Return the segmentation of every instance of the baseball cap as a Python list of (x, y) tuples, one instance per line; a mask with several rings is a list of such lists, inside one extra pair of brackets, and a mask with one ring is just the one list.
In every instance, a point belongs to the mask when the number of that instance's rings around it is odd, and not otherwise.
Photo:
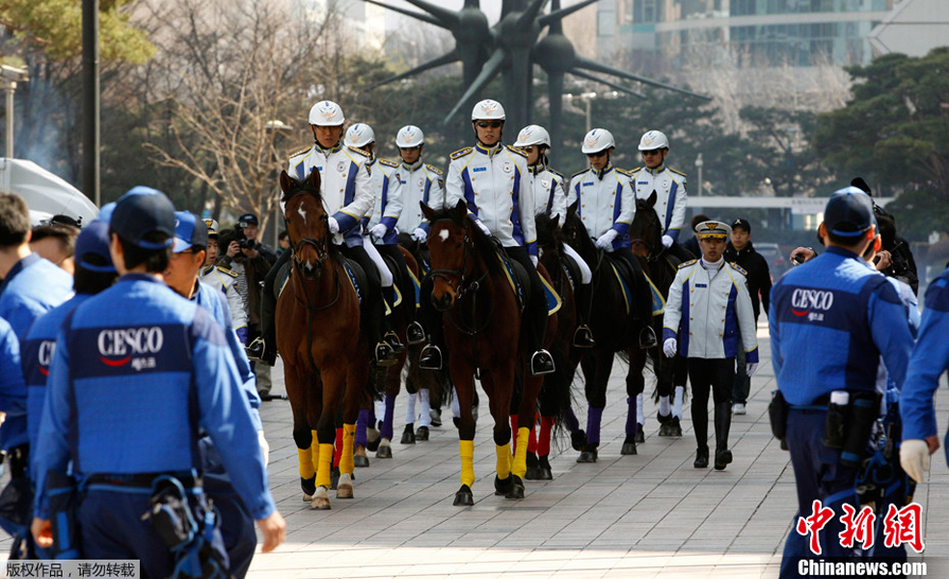
[(830, 197), (824, 212), (824, 221), (828, 230), (835, 235), (843, 237), (858, 237), (876, 223), (873, 213), (872, 200), (866, 193), (856, 187), (851, 186), (837, 191)]
[[(110, 228), (124, 240), (144, 249), (156, 250), (172, 247), (175, 231), (175, 220), (174, 207), (170, 200), (160, 191), (145, 187), (135, 187), (117, 201), (110, 220)], [(168, 239), (162, 242), (150, 242), (145, 239), (147, 235), (155, 232), (167, 235)]]
[(710, 220), (699, 223), (695, 229), (696, 234), (699, 239), (712, 239), (716, 238), (725, 239), (731, 232), (731, 227), (721, 221)]
[(750, 233), (751, 231), (750, 223), (746, 220), (742, 218), (738, 218), (732, 223), (731, 227), (732, 229), (737, 228), (743, 228), (746, 232)]
[(257, 216), (253, 213), (245, 213), (238, 218), (238, 223), (244, 228), (247, 224), (260, 225)]
[(219, 229), (218, 223), (216, 220), (208, 218), (203, 220), (208, 230), (208, 237), (218, 237), (218, 227)]
[(173, 253), (180, 253), (186, 251), (195, 245), (203, 247), (207, 247), (208, 243), (208, 229), (204, 221), (197, 218), (194, 214), (184, 211), (179, 211), (174, 213), (176, 218), (175, 235)]
[[(109, 248), (110, 239), (109, 232), (109, 223), (105, 221), (96, 219), (82, 229), (76, 240), (74, 257), (77, 266), (94, 272), (111, 273), (116, 271), (111, 259)], [(90, 263), (87, 258), (92, 256), (98, 256), (103, 259), (105, 263)]]

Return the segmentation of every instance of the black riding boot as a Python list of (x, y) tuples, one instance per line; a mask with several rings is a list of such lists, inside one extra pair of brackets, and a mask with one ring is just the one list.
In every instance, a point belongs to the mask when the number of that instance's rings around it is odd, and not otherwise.
[(729, 402), (715, 403), (715, 424), (716, 444), (715, 461), (714, 468), (717, 470), (724, 470), (728, 464), (732, 462), (733, 458), (732, 453), (728, 448), (728, 438), (731, 420), (731, 406)]
[(704, 405), (697, 405), (694, 400), (691, 409), (691, 413), (694, 431), (697, 443), (697, 457), (693, 464), (694, 468), (708, 468), (709, 450), (707, 440), (707, 434), (708, 420), (707, 407)]
[(429, 342), (421, 351), (419, 357), (419, 367), (426, 370), (441, 370), (443, 366), (443, 360), (444, 340), (442, 324), (442, 316), (437, 311), (431, 301), (432, 283), (429, 277), (423, 284), (420, 292), (418, 317), (421, 324), (427, 331)]
[(576, 296), (578, 319), (579, 324), (573, 336), (573, 346), (579, 348), (592, 348), (596, 346), (587, 318), (592, 306), (592, 291), (591, 284), (578, 284), (577, 289)]
[[(388, 320), (388, 316), (386, 316), (384, 322), (384, 340), (392, 349), (394, 353), (399, 354), (405, 350), (405, 346), (401, 342), (396, 332), (392, 330)], [(390, 286), (388, 287), (383, 287), (382, 291), (384, 298), (389, 306), (390, 312), (394, 311), (395, 295), (394, 287)]]
[(259, 361), (271, 366), (275, 364), (277, 352), (275, 322), (275, 313), (277, 298), (274, 288), (280, 269), (289, 261), (291, 254), (289, 250), (282, 253), (265, 278), (264, 284), (260, 294), (260, 327), (261, 335), (245, 348), (248, 356), (251, 360)]

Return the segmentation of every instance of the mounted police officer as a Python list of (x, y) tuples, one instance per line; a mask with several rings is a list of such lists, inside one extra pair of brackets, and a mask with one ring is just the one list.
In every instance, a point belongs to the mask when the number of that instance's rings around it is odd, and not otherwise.
[[(357, 262), (364, 271), (367, 279), (366, 294), (362, 304), (363, 328), (370, 344), (374, 344), (373, 355), (377, 365), (393, 365), (398, 357), (394, 349), (403, 347), (393, 332), (383, 339), (385, 310), (382, 294), (380, 271), (364, 247), (360, 221), (372, 210), (373, 198), (368, 167), (369, 155), (362, 151), (344, 146), (342, 139), (345, 117), (339, 105), (331, 101), (321, 101), (311, 107), (309, 114), (310, 127), (315, 139), (314, 145), (291, 156), (287, 172), (292, 177), (302, 181), (314, 168), (320, 172), (323, 201), (330, 216), (328, 222), (333, 241), (345, 256)], [(291, 251), (283, 253), (266, 278), (261, 303), (261, 339), (248, 346), (248, 356), (272, 363), (276, 356), (276, 332), (274, 320), (277, 299), (274, 293), (274, 282), (282, 266), (290, 260)]]
[(226, 297), (230, 312), (232, 325), (241, 343), (246, 345), (248, 337), (247, 317), (240, 291), (241, 282), (237, 273), (221, 265), (216, 265), (219, 250), (218, 241), (218, 222), (213, 219), (204, 219), (208, 232), (207, 254), (204, 265), (199, 272), (199, 280), (213, 288), (220, 290)]
[(522, 320), (522, 332), (526, 332), (528, 350), (532, 352), (530, 364), (533, 376), (554, 372), (553, 357), (542, 347), (548, 315), (545, 291), (536, 269), (538, 261), (537, 253), (532, 176), (528, 169), (524, 152), (501, 144), (505, 113), (501, 103), (486, 98), (475, 105), (472, 112), (472, 128), (478, 142), (474, 147), (468, 147), (452, 154), (446, 182), (446, 206), (453, 207), (460, 201), (466, 202), (469, 216), (482, 231), (497, 238), (503, 246), (508, 257), (520, 263), (527, 271), (529, 282), (528, 297)]
[(726, 262), (723, 256), (730, 227), (719, 221), (704, 221), (695, 228), (703, 255), (701, 259), (688, 261), (680, 265), (669, 292), (664, 315), (663, 350), (666, 357), (672, 358), (677, 353), (688, 359), (688, 371), (693, 393), (692, 417), (697, 443), (697, 452), (693, 467), (706, 469), (710, 460), (707, 440), (709, 390), (713, 393), (716, 443), (714, 468), (722, 471), (732, 460), (732, 454), (728, 447), (728, 437), (731, 420), (731, 396), (734, 380), (737, 349), (743, 346), (748, 376), (752, 376), (758, 364), (758, 356), (755, 319), (744, 270), (732, 263)]
[[(571, 180), (567, 200), (568, 207), (577, 202), (577, 214), (597, 247), (611, 253), (625, 262), (635, 278), (631, 280), (635, 294), (635, 304), (631, 304), (631, 315), (642, 327), (639, 333), (639, 346), (645, 348), (653, 347), (658, 343), (652, 325), (652, 291), (639, 261), (632, 253), (628, 231), (636, 210), (634, 193), (631, 187), (629, 174), (613, 166), (610, 158), (616, 145), (612, 132), (601, 128), (594, 128), (585, 135), (581, 150), (587, 157), (590, 164), (589, 168), (574, 175)], [(581, 304), (581, 309), (590, 310), (590, 304)]]
[[(117, 203), (111, 217), (111, 258), (121, 277), (116, 284), (75, 308), (64, 322), (58, 338), (48, 380), (48, 394), (35, 457), (37, 489), (32, 530), (39, 546), (50, 547), (52, 543), (50, 477), (65, 478), (71, 458), (73, 475), (81, 478), (85, 489), (76, 513), (84, 556), (93, 559), (140, 559), (144, 575), (167, 578), (176, 568), (176, 554), (170, 549), (170, 535), (155, 528), (168, 519), (141, 516), (152, 511), (151, 499), (161, 501), (179, 492), (181, 503), (164, 503), (171, 509), (190, 509), (203, 524), (207, 507), (196, 472), (202, 462), (197, 450), (199, 424), (211, 436), (236, 490), (264, 534), (264, 553), (282, 543), (286, 529), (267, 486), (267, 474), (246, 396), (240, 391), (240, 379), (222, 330), (206, 310), (181, 298), (162, 282), (175, 232), (175, 211), (166, 196), (157, 192), (126, 195)], [(203, 527), (190, 545), (207, 544), (217, 554), (210, 559), (226, 569), (226, 554), (221, 554), (220, 533)]]
[[(566, 182), (563, 175), (549, 167), (546, 152), (551, 147), (549, 134), (546, 129), (538, 125), (529, 125), (521, 130), (514, 145), (527, 153), (528, 166), (533, 176), (534, 190), (535, 214), (546, 214), (562, 226), (566, 213)], [(589, 309), (588, 305), (592, 295), (590, 284), (592, 280), (592, 272), (589, 266), (571, 246), (563, 244), (564, 253), (576, 264), (580, 272), (577, 302), (586, 306), (578, 308), (580, 323), (574, 334), (573, 345), (580, 348), (591, 348), (596, 345), (586, 319)]]
[(631, 181), (637, 199), (648, 199), (652, 192), (656, 191), (658, 196), (655, 209), (664, 228), (662, 240), (663, 245), (683, 262), (695, 258), (679, 247), (678, 238), (685, 219), (687, 200), (686, 175), (668, 167), (664, 163), (669, 151), (669, 141), (665, 134), (657, 130), (650, 130), (643, 134), (638, 147), (643, 159), (644, 167), (634, 169), (631, 173)]

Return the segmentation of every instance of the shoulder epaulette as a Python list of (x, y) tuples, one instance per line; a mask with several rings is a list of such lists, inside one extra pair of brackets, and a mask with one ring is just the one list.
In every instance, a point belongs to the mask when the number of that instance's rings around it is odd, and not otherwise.
[(312, 149), (312, 145), (307, 147), (303, 148), (290, 154), (290, 158), (291, 158), (304, 154), (308, 152)]
[(547, 168), (549, 172), (563, 180), (563, 174), (553, 169)]
[(737, 264), (738, 263), (732, 262), (728, 262), (731, 267), (740, 273), (747, 277), (748, 274), (747, 271)]
[(436, 167), (430, 164), (425, 163), (425, 166), (427, 169), (440, 176), (443, 175), (443, 171)]
[(363, 156), (368, 158), (371, 157), (370, 153), (361, 149), (356, 148), (348, 146), (346, 148), (351, 151), (359, 154)]
[(684, 173), (680, 171), (670, 168), (667, 167), (668, 170), (679, 175), (684, 176), (682, 177), (686, 177), (688, 176)]
[(638, 172), (642, 170), (643, 168), (641, 165), (640, 167), (636, 167), (628, 171), (631, 175)]
[(229, 276), (234, 278), (238, 278), (239, 274), (225, 267), (218, 265), (216, 265), (217, 269), (223, 273)]
[(589, 169), (585, 169), (574, 173), (571, 177), (571, 181), (578, 176), (589, 171)]
[(455, 160), (469, 154), (473, 151), (473, 147), (467, 147), (454, 152), (450, 156), (450, 160)]
[(694, 259), (681, 263), (677, 268), (681, 269), (685, 267), (690, 266), (698, 262), (698, 259)]
[(386, 166), (395, 168), (399, 166), (399, 164), (395, 162), (385, 159), (381, 158), (377, 160), (381, 164)]
[(511, 145), (505, 145), (505, 146), (507, 150), (515, 153), (525, 158), (527, 158), (527, 153), (523, 150), (518, 148)]
[(620, 173), (627, 176), (628, 177), (632, 177), (633, 175), (633, 171), (616, 167), (615, 170)]

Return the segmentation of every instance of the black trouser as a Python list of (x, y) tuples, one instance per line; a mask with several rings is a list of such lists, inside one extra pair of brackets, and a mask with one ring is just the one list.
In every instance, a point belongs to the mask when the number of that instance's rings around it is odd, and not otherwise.
[(344, 256), (358, 263), (365, 273), (367, 282), (361, 306), (361, 314), (365, 322), (362, 326), (370, 345), (373, 346), (381, 340), (383, 335), (385, 312), (385, 306), (383, 300), (380, 276), (376, 264), (361, 245), (351, 247), (344, 243), (338, 246)]
[(622, 259), (628, 264), (632, 271), (634, 278), (631, 282), (634, 302), (631, 306), (631, 312), (634, 318), (639, 320), (645, 325), (651, 325), (653, 315), (652, 298), (652, 292), (639, 260), (632, 252), (630, 248), (623, 248), (615, 249), (611, 254)]
[[(699, 448), (707, 448), (708, 422), (708, 398), (711, 389), (716, 409), (721, 405), (728, 407), (731, 403), (731, 392), (734, 384), (735, 364), (734, 358), (711, 359), (688, 357), (688, 373), (692, 388), (693, 396), (691, 410), (694, 430)], [(727, 430), (729, 425), (719, 424), (718, 413), (716, 411), (716, 426), (717, 444), (721, 447), (723, 442), (727, 442)]]
[[(399, 245), (397, 244), (387, 244), (385, 245), (375, 245), (376, 250), (384, 257), (388, 257), (394, 260), (396, 264), (396, 271), (393, 272), (393, 283), (398, 286), (401, 293), (403, 302), (402, 306), (410, 321), (415, 319), (415, 290), (409, 275), (407, 265)], [(390, 304), (394, 309), (394, 301)]]

